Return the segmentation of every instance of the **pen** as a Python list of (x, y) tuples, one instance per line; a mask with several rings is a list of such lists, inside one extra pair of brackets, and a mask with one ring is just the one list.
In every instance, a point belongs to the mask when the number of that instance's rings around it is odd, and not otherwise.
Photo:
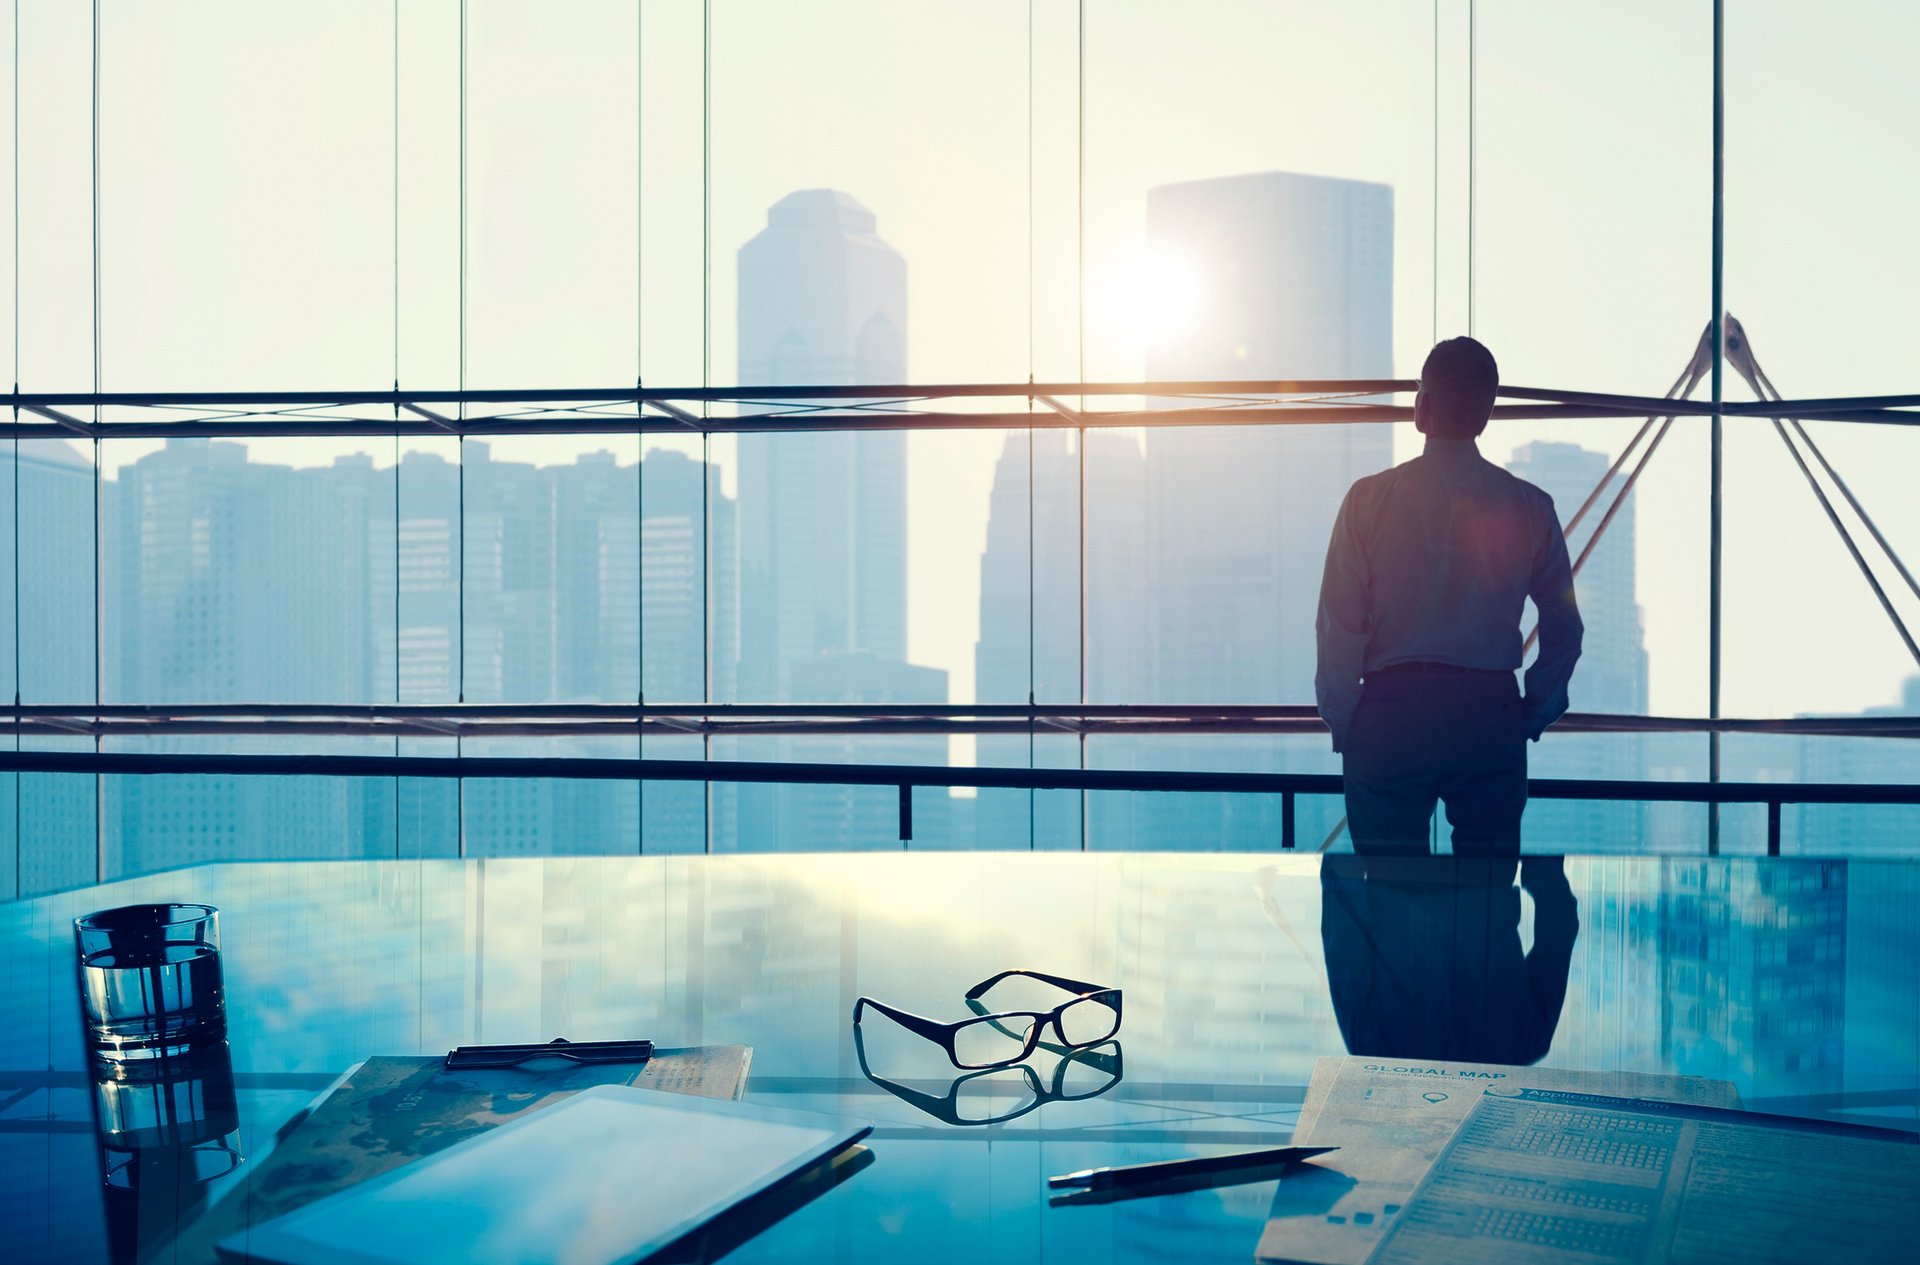
[(1285, 1147), (1246, 1152), (1220, 1157), (1205, 1157), (1084, 1170), (1048, 1178), (1049, 1187), (1055, 1189), (1081, 1188), (1096, 1191), (1157, 1182), (1295, 1165), (1311, 1157), (1339, 1149), (1335, 1147)]

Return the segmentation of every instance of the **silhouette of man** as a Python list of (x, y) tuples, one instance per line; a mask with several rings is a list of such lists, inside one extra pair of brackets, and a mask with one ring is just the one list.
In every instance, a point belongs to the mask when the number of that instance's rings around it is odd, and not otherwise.
[[(1527, 792), (1526, 746), (1568, 709), (1567, 687), (1583, 641), (1565, 540), (1551, 499), (1544, 491), (1481, 458), (1475, 441), (1490, 417), (1498, 385), (1497, 363), (1483, 344), (1463, 336), (1436, 344), (1424, 364), (1415, 405), (1415, 426), (1427, 438), (1422, 456), (1354, 483), (1337, 515), (1328, 550), (1318, 612), (1317, 702), (1343, 764), (1348, 821), (1356, 852), (1424, 853), (1436, 800), (1445, 802), (1456, 854), (1517, 853)], [(1520, 621), (1525, 599), (1532, 598), (1540, 615), (1540, 654), (1526, 673), (1524, 698), (1514, 678), (1524, 655)]]

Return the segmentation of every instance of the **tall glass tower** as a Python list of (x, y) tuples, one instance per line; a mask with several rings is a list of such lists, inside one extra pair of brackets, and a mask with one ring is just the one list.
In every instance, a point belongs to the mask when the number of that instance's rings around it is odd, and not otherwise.
[[(977, 701), (985, 703), (1071, 704), (1079, 696), (1081, 651), (1079, 549), (1081, 529), (1078, 495), (1081, 459), (1071, 432), (1042, 429), (1008, 435), (995, 469), (981, 572), (978, 639), (975, 651)], [(1144, 462), (1135, 437), (1092, 430), (1085, 434), (1086, 538), (1109, 558), (1138, 558), (1144, 551)], [(1088, 637), (1087, 688), (1092, 697), (1105, 697), (1124, 685), (1138, 658), (1139, 577), (1133, 567), (1111, 566), (1091, 570), (1085, 594)], [(974, 804), (975, 837), (980, 848), (1078, 848), (1082, 834), (1078, 793), (982, 789)], [(984, 736), (978, 739), (979, 762), (985, 766), (1074, 766), (1080, 757), (1074, 738), (1057, 734), (1044, 737)]]
[[(863, 652), (898, 662), (906, 653), (906, 437), (903, 432), (743, 435), (739, 447), (742, 699), (760, 702), (792, 699), (795, 667), (823, 654)], [(905, 381), (906, 267), (903, 257), (877, 235), (874, 215), (847, 194), (820, 188), (789, 193), (769, 210), (767, 227), (740, 248), (738, 258), (738, 378), (742, 385), (838, 385)]]
[[(1199, 429), (1161, 428), (1147, 431), (1150, 615), (1160, 643), (1142, 666), (1142, 702), (1296, 702), (1312, 698), (1315, 649), (1313, 623), (1326, 545), (1341, 498), (1353, 480), (1391, 465), (1393, 440), (1386, 425)], [(1148, 193), (1148, 232), (1155, 245), (1193, 270), (1201, 299), (1195, 321), (1148, 357), (1148, 376), (1157, 380), (1388, 377), (1392, 370), (1392, 189), (1382, 185), (1279, 171), (1160, 186)]]
[[(1579, 711), (1642, 714), (1647, 710), (1649, 667), (1637, 594), (1635, 504), (1631, 497), (1625, 501), (1575, 579), (1576, 596), (1586, 630), (1582, 656), (1569, 687), (1572, 707)], [(1598, 851), (1640, 847), (1649, 826), (1648, 804), (1619, 802), (1537, 800), (1529, 804), (1524, 821), (1526, 842), (1542, 851)], [(1532, 776), (1624, 779), (1642, 777), (1647, 736), (1635, 734), (1555, 734), (1529, 751)], [(1506, 468), (1552, 495), (1563, 526), (1609, 471), (1608, 456), (1570, 443), (1538, 441), (1518, 447)], [(1576, 558), (1597, 525), (1607, 499), (1599, 499), (1568, 543)], [(1618, 475), (1602, 495), (1609, 500), (1618, 487)], [(1534, 616), (1529, 607), (1524, 627), (1532, 628)]]
[[(1315, 660), (1314, 614), (1327, 542), (1340, 501), (1353, 480), (1391, 465), (1393, 438), (1385, 425), (1149, 429), (1146, 436), (1146, 537), (1140, 649), (1110, 703), (1296, 703), (1311, 700)], [(1148, 377), (1158, 380), (1383, 378), (1392, 372), (1393, 194), (1385, 185), (1280, 171), (1169, 184), (1148, 191), (1147, 226), (1154, 248), (1191, 273), (1199, 299), (1195, 318), (1148, 355)], [(1278, 805), (1247, 796), (1133, 796), (1108, 804), (1092, 825), (1115, 845), (1147, 846), (1251, 848), (1276, 846), (1280, 836)], [(1328, 768), (1324, 741), (1198, 738), (1142, 741), (1102, 758), (1101, 764), (1267, 771)], [(1088, 563), (1095, 570), (1136, 564), (1096, 553)], [(1318, 827), (1321, 807), (1304, 805), (1303, 828)]]
[[(946, 702), (946, 673), (906, 663), (907, 436), (897, 432), (744, 434), (738, 443), (739, 700), (749, 702)], [(879, 235), (874, 215), (847, 193), (816, 188), (790, 193), (769, 209), (767, 226), (738, 252), (738, 374), (741, 385), (901, 384), (905, 380), (906, 263)], [(744, 786), (717, 790), (715, 831), (723, 846), (752, 850), (801, 850), (896, 846), (897, 803), (887, 788)], [(727, 752), (741, 757), (837, 761), (944, 762), (943, 739), (823, 737), (743, 745)], [(948, 831), (947, 799), (928, 796), (915, 831), (918, 841), (943, 842)]]

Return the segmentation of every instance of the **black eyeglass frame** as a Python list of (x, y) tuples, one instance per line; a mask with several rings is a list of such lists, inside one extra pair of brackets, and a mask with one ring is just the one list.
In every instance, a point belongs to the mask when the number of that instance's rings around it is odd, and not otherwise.
[[(977, 1013), (975, 1018), (949, 1023), (917, 1015), (864, 996), (857, 999), (851, 1018), (857, 1029), (866, 1008), (870, 1006), (910, 1031), (943, 1047), (953, 1066), (967, 1071), (995, 1069), (1022, 1062), (1041, 1044), (1040, 1035), (1050, 1023), (1061, 1044), (1046, 1047), (1061, 1054), (1093, 1048), (1117, 1037), (1122, 1021), (1122, 990), (1034, 971), (1015, 969), (1000, 972), (967, 990), (965, 1000)], [(1015, 976), (1032, 978), (1076, 994), (1049, 1011), (1020, 1010), (985, 1012), (978, 999), (998, 983)], [(1023, 1040), (1023, 1048), (1016, 1054), (986, 1062), (972, 1063), (961, 1061), (955, 1040), (962, 1029), (988, 1023), (1010, 1039)], [(1086, 1000), (1111, 1008), (1114, 1018), (1112, 1027), (1095, 1039), (1079, 1042), (1069, 1039), (1060, 1020), (1067, 1009)], [(1024, 1039), (1001, 1024), (1000, 1020), (1030, 1020)]]
[[(874, 1073), (867, 1061), (860, 1028), (854, 1028), (855, 1053), (863, 1074), (878, 1087), (925, 1113), (956, 1127), (982, 1127), (1008, 1123), (1050, 1102), (1070, 1102), (1090, 1099), (1108, 1093), (1124, 1079), (1123, 1051), (1118, 1041), (1111, 1039), (1064, 1055), (1051, 1076), (1051, 1087), (1042, 1084), (1040, 1074), (1029, 1064), (1021, 1063), (969, 1071), (951, 1080), (943, 1097)], [(960, 1116), (957, 1104), (963, 1087), (972, 1080), (1017, 1069), (1033, 1095), (1033, 1100), (1000, 1115), (981, 1119), (967, 1119)], [(1111, 1078), (1094, 1089), (1078, 1093), (1066, 1093), (1065, 1084), (1069, 1071), (1078, 1068), (1089, 1068)]]

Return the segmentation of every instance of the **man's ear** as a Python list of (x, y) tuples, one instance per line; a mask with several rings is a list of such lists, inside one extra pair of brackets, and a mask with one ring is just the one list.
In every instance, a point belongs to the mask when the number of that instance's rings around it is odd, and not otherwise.
[(1430, 433), (1430, 425), (1431, 409), (1428, 399), (1423, 392), (1417, 392), (1414, 404), (1414, 418), (1416, 429), (1420, 434), (1425, 435)]

